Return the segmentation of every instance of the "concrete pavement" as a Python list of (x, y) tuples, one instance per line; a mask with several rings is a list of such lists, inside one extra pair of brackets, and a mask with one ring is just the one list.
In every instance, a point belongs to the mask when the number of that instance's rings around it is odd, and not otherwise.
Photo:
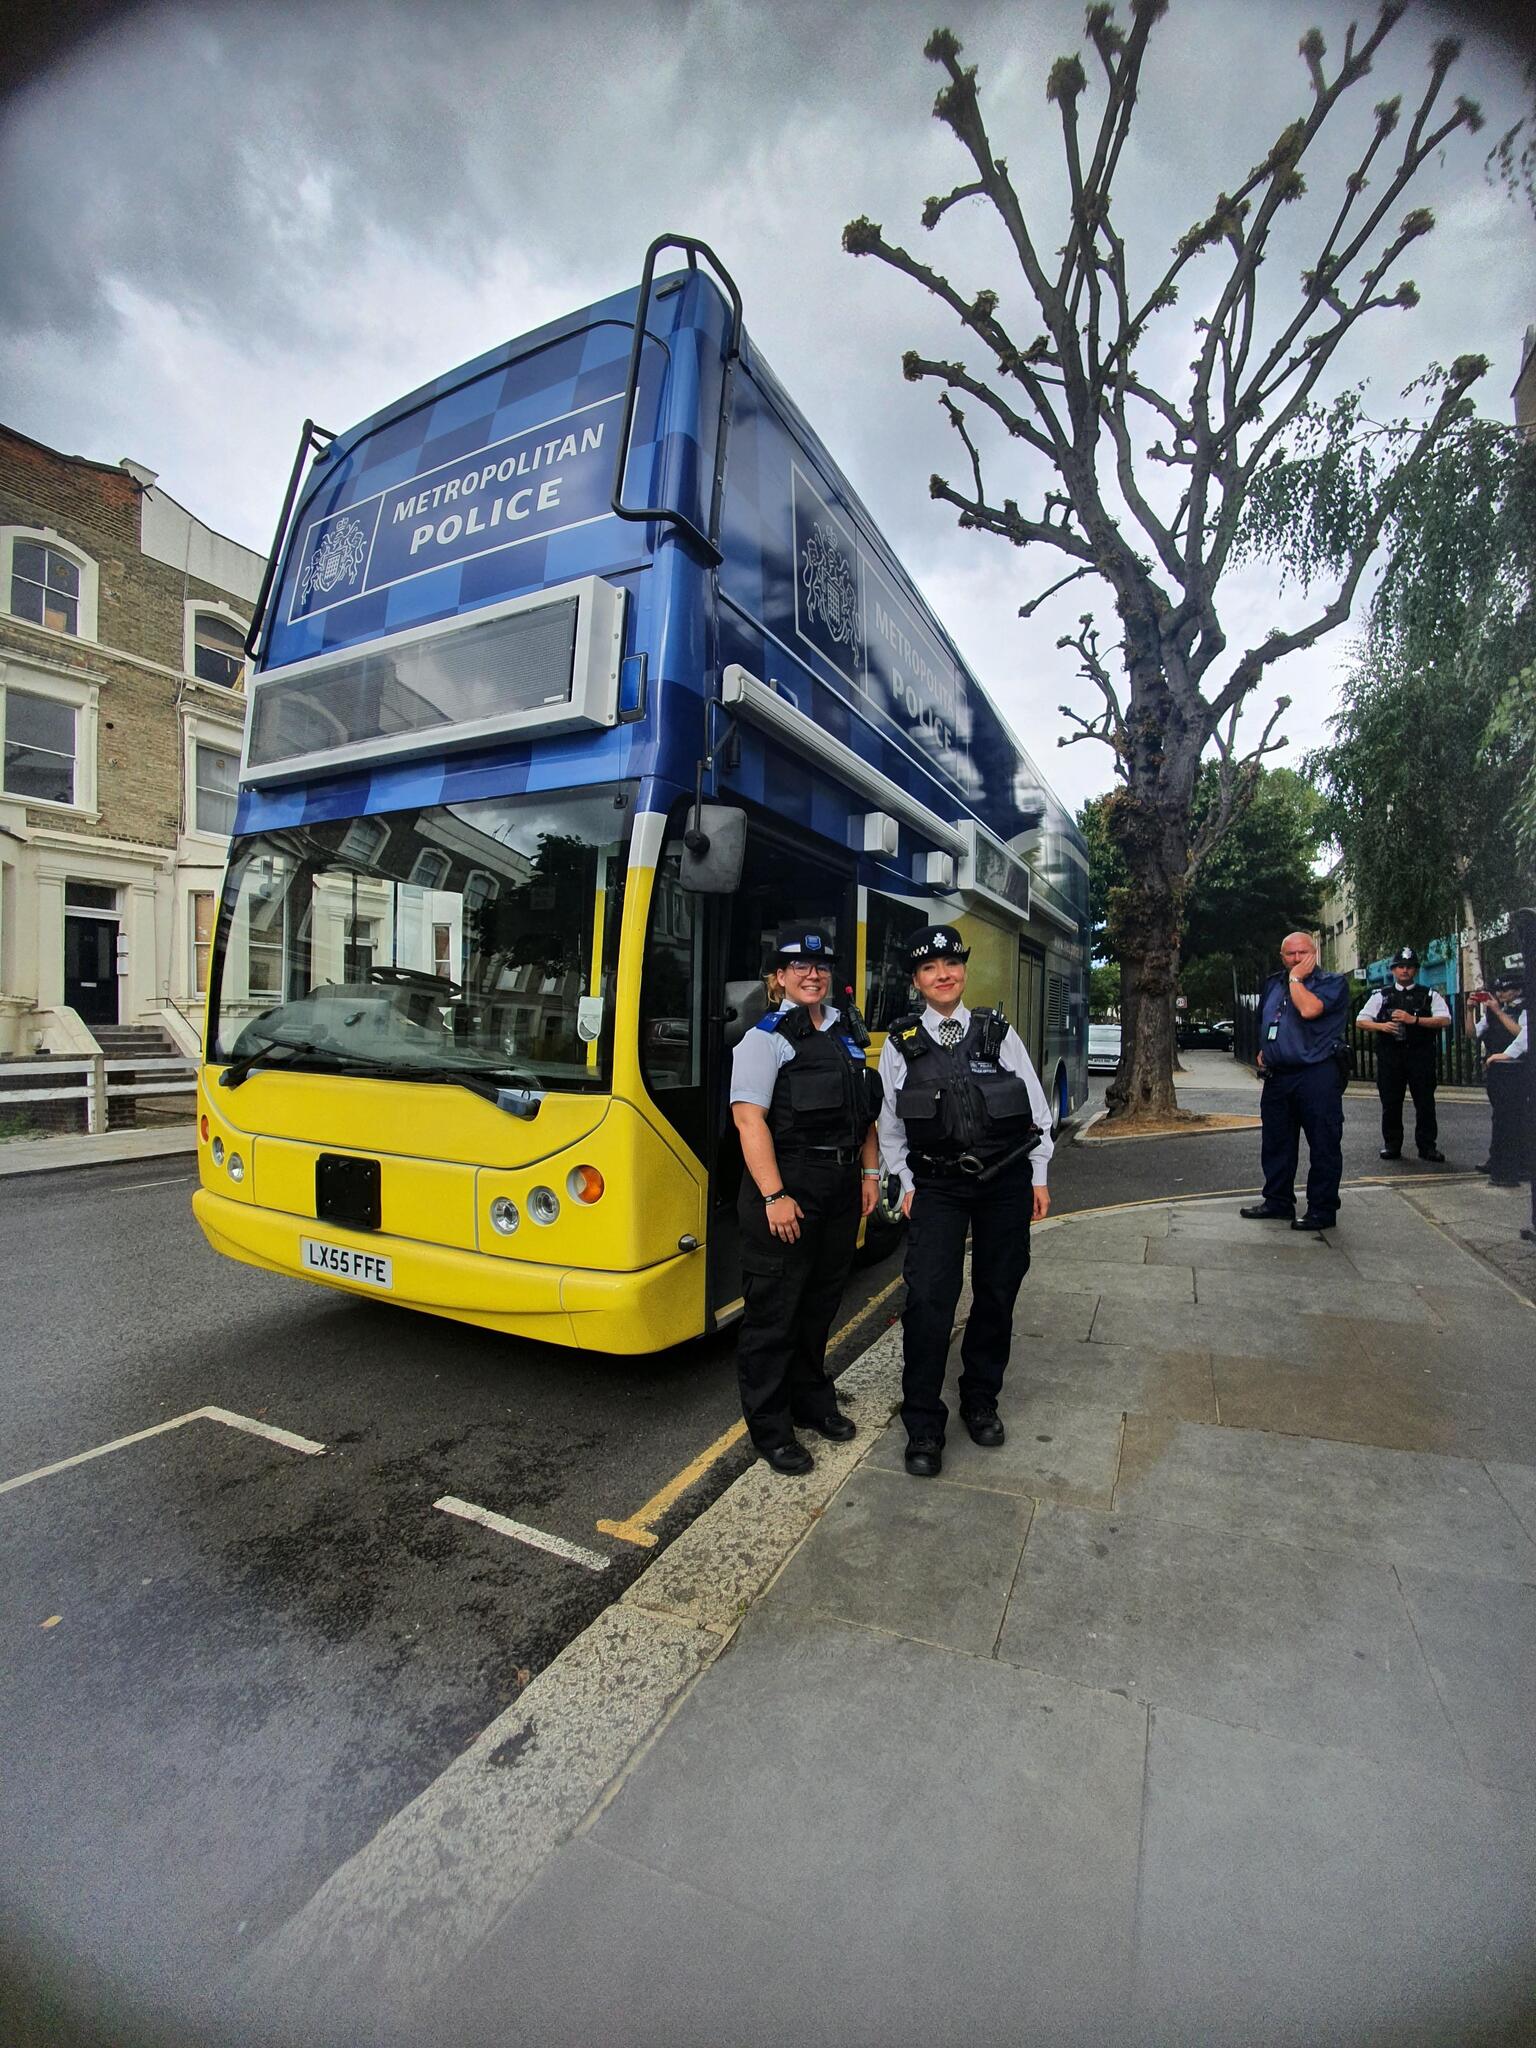
[(1240, 1220), (1230, 1199), (1155, 1203), (1041, 1227), (1004, 1401), (1008, 1444), (985, 1453), (954, 1429), (940, 1481), (911, 1481), (901, 1469), (898, 1332), (878, 1342), (841, 1383), (861, 1434), (788, 1483), (754, 1466), (430, 1788), (260, 1950), (237, 1988), (241, 2036), (357, 2042), (906, 2043), (1515, 2043), (1536, 2023), (1536, 1752), (1529, 1735), (1536, 1643), (1536, 1311), (1471, 1246), (1516, 1237), (1526, 1196), (1452, 1180), (1351, 1191), (1341, 1231), (1315, 1239)]
[(96, 1134), (62, 1134), (45, 1137), (0, 1139), (0, 1178), (136, 1160), (195, 1154), (198, 1128), (192, 1121), (140, 1129), (126, 1129)]

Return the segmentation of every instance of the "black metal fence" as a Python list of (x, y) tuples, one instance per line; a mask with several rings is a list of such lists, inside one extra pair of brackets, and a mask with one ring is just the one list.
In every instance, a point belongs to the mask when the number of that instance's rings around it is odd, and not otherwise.
[[(1471, 1035), (1469, 1020), (1475, 1020), (1479, 1009), (1463, 994), (1446, 998), (1452, 1017), (1451, 1027), (1435, 1034), (1437, 1081), (1443, 1085), (1482, 1086), (1481, 1042)], [(1348, 1036), (1352, 1078), (1374, 1082), (1381, 1035), (1360, 1029), (1353, 1020), (1371, 992), (1362, 985), (1350, 996)], [(1237, 990), (1234, 1023), (1234, 1058), (1251, 1065), (1259, 1048), (1259, 1013), (1263, 988)]]

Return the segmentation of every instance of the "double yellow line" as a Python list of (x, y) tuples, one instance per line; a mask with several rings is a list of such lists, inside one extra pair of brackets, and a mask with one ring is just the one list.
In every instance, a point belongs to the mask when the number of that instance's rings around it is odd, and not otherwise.
[[(624, 1520), (599, 1520), (596, 1525), (597, 1532), (643, 1548), (654, 1547), (658, 1540), (655, 1526), (684, 1494), (695, 1485), (746, 1435), (746, 1423), (738, 1421), (695, 1457), (642, 1506)], [(837, 1345), (873, 1318), (901, 1284), (899, 1275), (874, 1296), (845, 1324), (833, 1334), (828, 1348)]]

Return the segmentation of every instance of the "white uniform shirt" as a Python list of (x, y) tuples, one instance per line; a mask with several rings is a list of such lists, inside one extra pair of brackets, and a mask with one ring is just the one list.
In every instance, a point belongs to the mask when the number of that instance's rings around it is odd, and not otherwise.
[[(1356, 1023), (1375, 1021), (1381, 1018), (1384, 1007), (1396, 1007), (1397, 1005), (1386, 1006), (1384, 1000), (1389, 991), (1377, 990), (1371, 995), (1357, 1015)], [(1444, 999), (1438, 991), (1431, 991), (1431, 1017), (1450, 1021), (1451, 1013)]]
[[(1486, 1006), (1481, 1006), (1475, 1022), (1475, 1035), (1480, 1041), (1486, 1038), (1492, 1018)], [(1515, 1010), (1518, 1022), (1523, 1023), (1524, 1012), (1522, 1007)], [(1508, 1015), (1511, 1008), (1509, 1003), (1501, 1005)]]
[[(907, 1078), (907, 1061), (892, 1038), (888, 1037), (879, 1057), (879, 1072), (883, 1085), (883, 1101), (877, 1124), (881, 1156), (885, 1170), (898, 1176), (904, 1194), (912, 1191), (915, 1183), (909, 1166), (906, 1130), (895, 1109), (896, 1094)], [(1043, 1135), (1029, 1157), (1034, 1185), (1047, 1185), (1048, 1164), (1053, 1152), (1051, 1110), (1028, 1053), (1013, 1027), (1008, 1027), (999, 1055), (999, 1065), (1026, 1082), (1033, 1119)], [(929, 1005), (922, 1014), (922, 1025), (937, 1042), (943, 1017)], [(953, 1020), (960, 1025), (962, 1038), (969, 1026), (972, 1012), (963, 1004), (953, 1012)]]
[[(746, 1032), (733, 1051), (730, 1101), (753, 1104), (766, 1110), (771, 1104), (778, 1071), (795, 1056), (795, 1045), (780, 1031), (769, 1032), (755, 1025)], [(819, 1031), (826, 1032), (838, 1020), (840, 1013), (836, 1007), (824, 1003)], [(780, 1015), (795, 1006), (786, 1000), (770, 1015)]]
[(1518, 1030), (1514, 1039), (1506, 1049), (1504, 1059), (1511, 1063), (1523, 1060), (1527, 1054), (1529, 1010), (1521, 1014)]

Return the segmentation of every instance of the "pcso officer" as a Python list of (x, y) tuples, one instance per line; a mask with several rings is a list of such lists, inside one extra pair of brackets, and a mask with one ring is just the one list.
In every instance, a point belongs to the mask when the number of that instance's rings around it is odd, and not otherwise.
[(1471, 993), (1470, 1002), (1475, 1008), (1474, 1034), (1484, 1055), (1484, 1079), (1489, 1099), (1491, 1118), (1489, 1156), (1478, 1170), (1488, 1175), (1495, 1187), (1519, 1186), (1522, 1145), (1523, 1078), (1518, 1055), (1513, 1063), (1505, 1057), (1519, 1035), (1524, 1011), (1523, 982), (1518, 976), (1503, 974), (1494, 980), (1491, 991), (1479, 989)]
[(1403, 1140), (1403, 1105), (1405, 1090), (1411, 1094), (1415, 1111), (1415, 1144), (1420, 1159), (1441, 1163), (1445, 1156), (1439, 1149), (1435, 1103), (1437, 1034), (1451, 1025), (1450, 1011), (1442, 996), (1417, 982), (1418, 956), (1411, 946), (1403, 945), (1390, 961), (1391, 984), (1369, 997), (1355, 1020), (1362, 1028), (1377, 1034), (1377, 1085), (1382, 1107), (1382, 1159), (1400, 1159)]
[(853, 1259), (861, 1218), (874, 1210), (880, 1185), (875, 1126), (879, 1084), (866, 1059), (867, 1033), (853, 1011), (846, 1017), (826, 1002), (835, 952), (826, 932), (797, 923), (781, 927), (765, 980), (771, 1008), (734, 1048), (730, 1096), (745, 1166), (739, 1200), (744, 1308), (736, 1352), (741, 1400), (749, 1434), (766, 1463), (779, 1474), (806, 1473), (815, 1462), (793, 1434), (797, 1423), (835, 1442), (853, 1437), (855, 1424), (840, 1411), (823, 1363), (830, 1329)]
[[(1261, 1076), (1261, 1157), (1265, 1184), (1261, 1201), (1238, 1212), (1251, 1220), (1289, 1220), (1293, 1229), (1318, 1232), (1335, 1226), (1342, 1169), (1343, 1092), (1347, 1076), (1345, 1034), (1348, 988), (1343, 976), (1320, 971), (1315, 944), (1306, 933), (1289, 933), (1281, 946), (1282, 971), (1270, 977), (1261, 997), (1257, 1063)], [(1295, 1180), (1302, 1132), (1307, 1136), (1309, 1155), (1305, 1213), (1295, 1217)]]
[(906, 1287), (902, 1418), (908, 1433), (905, 1467), (914, 1477), (935, 1477), (940, 1472), (948, 1411), (942, 1395), (949, 1345), (961, 1288), (967, 1232), (972, 1238), (972, 1301), (962, 1341), (959, 1395), (962, 1418), (974, 1442), (989, 1449), (1005, 1442), (997, 1405), (1011, 1346), (1013, 1306), (1030, 1261), (1030, 1223), (1048, 1214), (1047, 1169), (1052, 1150), (1050, 1109), (1026, 1050), (999, 1010), (968, 1011), (963, 1002), (968, 952), (955, 928), (939, 924), (919, 930), (909, 943), (907, 961), (922, 1008), (894, 1025), (880, 1054), (880, 1146), (885, 1168), (899, 1178), (910, 1233), (904, 1268)]
[(1529, 1243), (1536, 1243), (1536, 1087), (1533, 1083), (1533, 1068), (1529, 1053), (1529, 1011), (1522, 1010), (1514, 1037), (1503, 1051), (1489, 1056), (1488, 1067), (1509, 1076), (1513, 1091), (1511, 1113), (1515, 1120), (1516, 1138), (1514, 1155), (1519, 1174), (1530, 1182), (1531, 1219), (1529, 1225), (1520, 1229), (1520, 1238)]

